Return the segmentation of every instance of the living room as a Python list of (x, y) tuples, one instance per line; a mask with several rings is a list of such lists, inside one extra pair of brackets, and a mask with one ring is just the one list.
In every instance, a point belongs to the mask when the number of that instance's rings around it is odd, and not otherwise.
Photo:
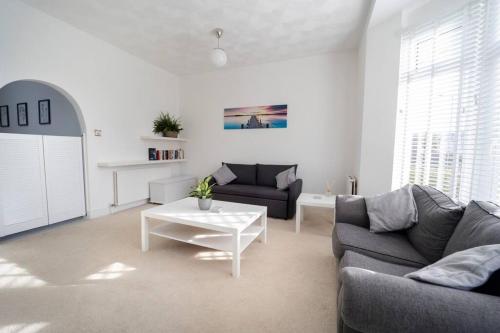
[(216, 2), (182, 1), (1, 0), (0, 19), (0, 332), (258, 332), (262, 331), (295, 332), (499, 332), (500, 282), (500, 168), (498, 150), (500, 103), (500, 0), (479, 0), (228, 1)]

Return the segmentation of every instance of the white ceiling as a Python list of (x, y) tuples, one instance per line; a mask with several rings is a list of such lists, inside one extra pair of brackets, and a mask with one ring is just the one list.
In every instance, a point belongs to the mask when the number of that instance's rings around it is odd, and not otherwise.
[(360, 39), (362, 27), (366, 22), (370, 0), (186, 0), (81, 0), (77, 1), (59, 0), (21, 0), (26, 3), (131, 53), (147, 61), (177, 74), (189, 74), (214, 70), (208, 55), (211, 49), (216, 46), (216, 38), (210, 33), (214, 28), (221, 27), (225, 31), (220, 46), (225, 49), (229, 58), (228, 67), (243, 66), (356, 48)]

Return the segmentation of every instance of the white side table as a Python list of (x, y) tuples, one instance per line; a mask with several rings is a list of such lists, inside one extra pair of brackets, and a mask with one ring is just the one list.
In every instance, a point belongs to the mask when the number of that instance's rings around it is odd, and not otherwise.
[(322, 207), (335, 209), (335, 195), (328, 196), (321, 194), (301, 193), (299, 197), (296, 202), (296, 233), (300, 233), (300, 224), (303, 219), (303, 206)]

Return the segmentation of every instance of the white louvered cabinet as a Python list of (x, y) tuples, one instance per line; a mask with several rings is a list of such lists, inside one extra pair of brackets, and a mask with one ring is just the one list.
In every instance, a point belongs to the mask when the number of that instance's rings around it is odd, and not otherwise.
[(83, 173), (82, 144), (81, 137), (53, 136), (43, 136), (46, 181), (49, 224), (55, 223), (78, 217), (85, 216), (84, 178)]
[[(0, 133), (0, 237), (46, 225), (68, 219), (85, 215), (85, 207), (83, 177), (82, 148), (80, 137), (52, 137), (37, 135), (33, 135)], [(64, 156), (67, 156), (68, 163), (64, 163)]]

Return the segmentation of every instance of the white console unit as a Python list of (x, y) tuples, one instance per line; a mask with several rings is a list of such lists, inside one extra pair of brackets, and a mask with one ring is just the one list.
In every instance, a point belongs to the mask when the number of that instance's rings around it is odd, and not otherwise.
[(149, 183), (150, 191), (150, 202), (160, 204), (164, 204), (181, 199), (186, 198), (191, 190), (193, 186), (195, 186), (197, 181), (196, 177), (192, 176), (177, 176), (175, 177), (165, 178), (152, 181)]
[(66, 137), (0, 133), (0, 237), (38, 227), (85, 215), (84, 177), (83, 172), (82, 145), (81, 137)]

